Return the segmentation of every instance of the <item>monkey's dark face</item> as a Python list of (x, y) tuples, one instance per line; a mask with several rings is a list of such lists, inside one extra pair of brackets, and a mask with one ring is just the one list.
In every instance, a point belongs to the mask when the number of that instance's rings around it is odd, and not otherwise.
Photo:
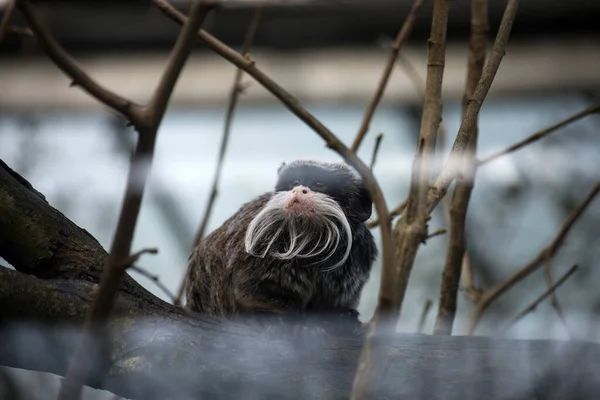
[[(280, 167), (274, 195), (249, 225), (246, 235), (246, 251), (260, 257), (271, 256), (282, 259), (307, 258), (314, 258), (321, 262), (325, 261), (338, 254), (328, 268), (332, 269), (342, 264), (348, 257), (352, 243), (352, 232), (350, 224), (363, 222), (371, 216), (372, 201), (359, 176), (347, 164), (331, 163), (323, 163), (312, 161), (296, 161)], [(346, 251), (340, 252), (341, 248)]]

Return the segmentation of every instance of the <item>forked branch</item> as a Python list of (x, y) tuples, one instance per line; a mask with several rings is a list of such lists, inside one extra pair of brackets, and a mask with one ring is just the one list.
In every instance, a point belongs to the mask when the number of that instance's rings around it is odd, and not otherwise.
[(472, 335), (480, 319), (491, 303), (507, 291), (516, 284), (539, 268), (545, 262), (553, 257), (561, 247), (568, 233), (575, 223), (600, 191), (600, 182), (598, 182), (578, 207), (573, 210), (550, 245), (541, 250), (539, 254), (522, 268), (502, 282), (497, 284), (483, 293), (471, 313), (468, 328), (468, 333)]
[[(467, 211), (476, 174), (475, 156), (478, 137), (477, 116), (474, 126), (470, 134), (460, 167), (461, 173), (454, 190), (449, 212), (449, 220), (450, 232), (440, 291), (439, 304), (434, 330), (434, 334), (451, 334), (457, 306), (457, 300), (462, 267), (466, 248), (465, 228)], [(463, 115), (466, 110), (468, 101), (473, 95), (476, 86), (482, 74), (485, 57), (485, 51), (487, 20), (487, 0), (471, 0), (471, 31), (469, 43), (468, 65), (466, 85), (463, 97)]]

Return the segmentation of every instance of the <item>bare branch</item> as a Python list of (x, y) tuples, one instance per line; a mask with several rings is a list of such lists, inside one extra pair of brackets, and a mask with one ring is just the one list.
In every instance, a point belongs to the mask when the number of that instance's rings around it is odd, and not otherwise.
[(0, 21), (0, 42), (1, 44), (6, 33), (9, 29), (10, 19), (11, 19), (15, 9), (15, 0), (8, 0), (8, 3), (5, 8)]
[(431, 233), (429, 233), (425, 239), (424, 243), (426, 243), (428, 240), (437, 236), (440, 236), (447, 233), (447, 230), (444, 228), (440, 228)]
[(126, 258), (121, 262), (116, 264), (116, 267), (119, 268), (127, 269), (133, 266), (132, 264), (138, 261), (140, 257), (144, 254), (157, 254), (159, 249), (155, 248), (147, 248), (139, 251), (131, 255)]
[(402, 46), (409, 36), (424, 4), (426, 0), (415, 0), (411, 9), (393, 44), (377, 88), (371, 99), (367, 108), (360, 127), (358, 131), (351, 147), (352, 151), (357, 152), (359, 147), (369, 128), (370, 122), (381, 99), (382, 98), (398, 54)]
[[(430, 165), (435, 149), (437, 133), (442, 111), (441, 94), (445, 57), (445, 44), (450, 0), (435, 0), (429, 44), (428, 69), (422, 121), (417, 150), (413, 165), (409, 198), (406, 211), (395, 228), (394, 234), (396, 238), (395, 268), (382, 268), (378, 304), (370, 324), (370, 328), (361, 353), (361, 357), (353, 385), (351, 400), (374, 398), (388, 355), (377, 339), (393, 332), (397, 324), (411, 268), (419, 246), (425, 239), (427, 235), (426, 197), (429, 184)], [(380, 218), (389, 214), (378, 212)], [(385, 216), (381, 223), (390, 221)]]
[(383, 133), (380, 133), (376, 138), (371, 160), (370, 167), (371, 170), (373, 170), (381, 143), (381, 142), (383, 138)]
[(428, 315), (433, 303), (431, 299), (427, 299), (424, 305), (419, 321), (417, 331), (417, 333), (422, 333), (424, 328), (425, 323)]
[[(242, 81), (243, 69), (237, 68), (233, 84), (230, 91), (228, 107), (227, 107), (223, 134), (219, 152), (216, 170), (212, 183), (208, 204), (195, 239), (196, 244), (204, 237), (214, 202), (218, 193), (218, 183), (220, 179), (221, 172), (230, 134), (234, 114), (239, 97), (243, 90)], [(262, 5), (255, 10), (247, 32), (242, 48), (242, 54), (245, 58), (249, 54), (263, 11)]]
[[(402, 214), (405, 209), (407, 205), (407, 199), (390, 211), (390, 218), (389, 216), (390, 221), (394, 218)], [(370, 229), (374, 228), (378, 226), (380, 221), (379, 217), (366, 224), (368, 225), (366, 226)]]
[(132, 120), (139, 133), (139, 138), (130, 166), (125, 194), (117, 226), (108, 260), (104, 269), (96, 297), (86, 317), (83, 336), (79, 342), (70, 361), (67, 372), (59, 393), (59, 400), (79, 399), (82, 386), (90, 372), (91, 365), (106, 355), (102, 350), (107, 344), (106, 323), (112, 310), (120, 282), (125, 273), (125, 268), (119, 268), (119, 264), (129, 257), (134, 232), (146, 182), (152, 160), (158, 129), (176, 81), (190, 53), (197, 32), (211, 7), (204, 5), (202, 1), (195, 1), (191, 7), (190, 14), (177, 39), (164, 72), (148, 107), (143, 109), (141, 119)]
[[(551, 305), (555, 310), (559, 319), (563, 325), (568, 335), (571, 337), (573, 336), (566, 322), (562, 306), (555, 292), (552, 289), (551, 294)], [(552, 274), (552, 263), (550, 258), (548, 258), (545, 263), (545, 276), (548, 289), (552, 288), (554, 286)]]
[(174, 303), (176, 298), (174, 294), (161, 282), (159, 276), (150, 273), (144, 269), (140, 267), (134, 265), (130, 265), (128, 269), (135, 271), (145, 277), (153, 281), (159, 289), (165, 293), (170, 300)]
[(529, 313), (535, 310), (540, 303), (550, 296), (555, 293), (556, 289), (561, 286), (565, 281), (577, 271), (579, 265), (574, 265), (554, 284), (550, 287), (540, 296), (535, 300), (527, 307), (513, 318), (502, 330), (503, 333), (507, 331), (511, 327)]
[(143, 120), (141, 107), (129, 100), (124, 98), (105, 88), (98, 83), (85, 72), (72, 57), (68, 54), (43, 25), (28, 0), (17, 0), (17, 6), (24, 16), (39, 42), (51, 60), (68, 76), (73, 80), (73, 84), (79, 85), (82, 89), (102, 103), (120, 113), (134, 124), (139, 124)]
[(600, 191), (600, 182), (598, 182), (578, 207), (573, 210), (554, 239), (551, 244), (546, 247), (532, 260), (525, 266), (502, 282), (484, 292), (472, 311), (470, 317), (468, 329), (469, 334), (473, 333), (482, 315), (492, 302), (507, 291), (513, 286), (529, 275), (537, 269), (546, 261), (552, 258), (560, 248), (571, 228)]
[(600, 103), (596, 103), (580, 112), (565, 119), (553, 125), (539, 131), (531, 135), (525, 139), (503, 150), (488, 156), (478, 161), (478, 166), (484, 165), (504, 155), (511, 153), (539, 140), (560, 129), (589, 115), (596, 113), (600, 113)]
[(455, 160), (460, 158), (467, 147), (469, 139), (472, 135), (473, 128), (475, 129), (477, 117), (497, 72), (502, 59), (504, 57), (509, 37), (519, 4), (519, 0), (507, 0), (507, 2), (497, 35), (493, 45), (491, 54), (484, 68), (482, 76), (479, 80), (472, 96), (468, 101), (458, 133), (449, 156), (442, 171), (431, 188), (427, 200), (427, 207), (430, 212), (435, 208), (444, 195), (457, 174)]
[[(476, 175), (475, 155), (478, 137), (477, 115), (473, 128), (469, 133), (468, 141), (461, 165), (461, 173), (456, 185), (449, 210), (446, 202), (444, 201), (445, 210), (449, 215), (450, 234), (441, 284), (438, 311), (433, 334), (440, 334), (451, 335), (457, 304), (457, 298), (464, 257), (466, 250), (465, 228), (467, 211)], [(469, 42), (468, 69), (465, 89), (462, 102), (463, 117), (467, 108), (468, 99), (472, 97), (476, 86), (482, 75), (485, 53), (487, 18), (487, 0), (471, 0), (471, 33)]]

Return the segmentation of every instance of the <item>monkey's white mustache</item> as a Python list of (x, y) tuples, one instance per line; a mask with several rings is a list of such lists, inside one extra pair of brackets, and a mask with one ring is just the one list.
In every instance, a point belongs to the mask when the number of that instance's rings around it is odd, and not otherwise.
[[(258, 257), (264, 258), (267, 254), (280, 259), (307, 258), (315, 257), (327, 252), (322, 261), (324, 261), (332, 257), (338, 248), (345, 232), (346, 239), (346, 247), (344, 255), (341, 260), (324, 270), (331, 270), (337, 268), (345, 262), (349, 256), (352, 244), (352, 232), (346, 216), (336, 201), (324, 194), (316, 192), (312, 192), (312, 203), (314, 210), (310, 217), (300, 217), (287, 212), (285, 208), (290, 196), (290, 192), (280, 192), (273, 195), (258, 215), (251, 221), (246, 232), (245, 243), (245, 248), (248, 253)], [(282, 252), (272, 248), (277, 239), (281, 239), (285, 231), (289, 240), (286, 250)], [(343, 226), (342, 231), (338, 225)]]

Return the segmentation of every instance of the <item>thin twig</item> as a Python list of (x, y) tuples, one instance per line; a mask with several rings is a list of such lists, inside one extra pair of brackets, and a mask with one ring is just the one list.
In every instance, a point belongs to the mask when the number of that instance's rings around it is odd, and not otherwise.
[(10, 26), (8, 29), (9, 32), (26, 37), (34, 37), (34, 35), (33, 31), (29, 28), (28, 27)]
[(375, 141), (375, 145), (373, 151), (370, 165), (370, 169), (373, 170), (380, 147), (382, 139), (383, 139), (383, 133), (379, 133), (381, 134), (378, 134)]
[(418, 325), (417, 332), (418, 333), (422, 333), (423, 331), (426, 320), (433, 303), (431, 299), (427, 299), (423, 307), (422, 313), (421, 313)]
[[(80, 397), (81, 389), (91, 370), (92, 365), (97, 365), (98, 358), (105, 363), (107, 354), (104, 350), (108, 343), (108, 332), (106, 324), (110, 316), (121, 280), (125, 273), (125, 269), (119, 267), (130, 255), (131, 245), (142, 200), (145, 185), (153, 157), (157, 133), (173, 89), (189, 55), (197, 32), (211, 7), (206, 5), (201, 1), (196, 1), (191, 5), (190, 15), (180, 32), (167, 63), (166, 67), (148, 106), (140, 109), (134, 107), (126, 100), (115, 102), (113, 94), (102, 89), (98, 94), (104, 97), (108, 105), (125, 114), (133, 114), (132, 122), (139, 134), (138, 142), (133, 155), (127, 179), (127, 185), (116, 230), (107, 262), (102, 275), (97, 293), (84, 322), (83, 335), (73, 353), (58, 396), (59, 400), (74, 400)], [(47, 47), (54, 56), (53, 60), (71, 72), (76, 72), (88, 80), (76, 81), (87, 90), (96, 84), (84, 73), (61, 57), (70, 57), (46, 31), (47, 36), (42, 40), (53, 45)], [(29, 13), (28, 19), (36, 34), (40, 31), (41, 25), (27, 3), (19, 1)]]
[[(407, 205), (407, 199), (390, 211), (390, 218), (389, 216), (390, 222), (394, 218), (402, 214), (404, 211)], [(379, 217), (378, 217), (366, 224), (367, 228), (371, 229), (376, 227), (379, 225), (380, 221)]]
[(507, 291), (516, 284), (536, 270), (546, 261), (552, 258), (562, 245), (568, 233), (578, 219), (600, 191), (600, 182), (598, 182), (578, 207), (573, 210), (550, 245), (541, 250), (539, 254), (522, 268), (502, 282), (484, 292), (472, 311), (470, 317), (468, 329), (468, 334), (473, 334), (481, 317), (492, 302)]
[[(427, 236), (426, 198), (429, 185), (429, 173), (437, 136), (437, 131), (442, 114), (441, 91), (445, 61), (446, 34), (450, 4), (450, 0), (435, 0), (429, 43), (428, 70), (422, 120), (417, 149), (413, 164), (410, 189), (407, 208), (393, 231), (396, 238), (395, 267), (382, 270), (378, 303), (373, 317), (370, 322), (370, 328), (363, 346), (359, 363), (353, 384), (351, 400), (374, 398), (388, 355), (384, 346), (378, 339), (395, 331), (399, 316), (409, 274), (419, 246)], [(380, 223), (389, 222), (388, 218), (383, 218)], [(380, 217), (388, 215), (379, 212)]]
[[(566, 331), (569, 337), (573, 337), (572, 333), (567, 324), (563, 309), (558, 297), (553, 290), (551, 293), (551, 304), (555, 311), (558, 317)], [(546, 259), (545, 266), (544, 265), (546, 283), (548, 288), (553, 287), (552, 265), (551, 258)]]
[(414, 26), (419, 15), (425, 0), (415, 0), (410, 11), (396, 37), (391, 49), (385, 66), (376, 90), (373, 95), (366, 110), (360, 127), (352, 144), (351, 150), (356, 153), (369, 128), (370, 122), (384, 93), (386, 87), (398, 54), (402, 46), (409, 36)]
[(15, 0), (9, 0), (5, 8), (0, 21), (0, 42), (1, 44), (6, 33), (9, 29), (9, 24), (15, 9)]
[[(463, 156), (460, 176), (457, 180), (450, 206), (444, 201), (444, 209), (449, 217), (450, 232), (440, 291), (438, 311), (434, 328), (434, 334), (440, 334), (451, 335), (456, 312), (458, 292), (466, 247), (465, 229), (467, 212), (476, 173), (476, 151), (478, 136), (477, 116)], [(462, 101), (463, 117), (466, 111), (468, 99), (472, 97), (476, 86), (482, 75), (485, 56), (487, 21), (487, 0), (471, 0), (471, 31), (469, 43), (468, 67), (466, 83)]]
[[(210, 194), (206, 208), (194, 241), (195, 247), (205, 235), (208, 224), (216, 198), (218, 194), (218, 186), (223, 166), (225, 155), (230, 135), (233, 118), (240, 94), (243, 92), (244, 88), (242, 84), (243, 69), (237, 68), (233, 84), (230, 93), (228, 106), (226, 112), (224, 128), (218, 157), (216, 169), (211, 186)], [(245, 58), (249, 53), (263, 12), (263, 7), (259, 6), (255, 11), (242, 46), (242, 54)], [(181, 283), (174, 301), (174, 305), (180, 305), (185, 289), (185, 278)]]
[(122, 261), (116, 264), (115, 265), (120, 268), (127, 269), (131, 267), (133, 263), (137, 262), (142, 255), (147, 254), (157, 254), (159, 249), (155, 248), (147, 248), (139, 251), (127, 257)]
[(478, 161), (478, 166), (484, 165), (504, 155), (511, 153), (539, 140), (560, 129), (589, 115), (596, 113), (600, 113), (600, 103), (596, 103), (580, 112), (565, 119), (553, 125), (539, 131), (531, 135), (525, 139), (517, 143), (512, 145), (506, 149), (497, 152)]
[(513, 318), (502, 330), (502, 333), (504, 333), (511, 327), (529, 313), (535, 310), (540, 303), (550, 296), (555, 293), (556, 289), (561, 286), (564, 282), (578, 270), (578, 265), (574, 265), (554, 284), (550, 287), (540, 296), (536, 299), (527, 307)]
[(477, 84), (472, 97), (468, 101), (459, 130), (450, 153), (441, 172), (429, 192), (427, 200), (428, 212), (432, 211), (443, 197), (457, 174), (457, 164), (456, 160), (460, 160), (467, 146), (473, 130), (475, 128), (478, 114), (491, 86), (505, 53), (508, 42), (519, 4), (519, 0), (508, 0), (502, 18), (492, 49), (490, 56), (484, 67), (483, 73)]
[(429, 240), (437, 236), (440, 236), (447, 233), (447, 232), (446, 228), (440, 228), (431, 233), (429, 233), (425, 239), (424, 243), (425, 243)]
[[(380, 186), (368, 167), (325, 126), (310, 113), (290, 94), (260, 70), (249, 57), (244, 57), (215, 38), (204, 30), (199, 30), (198, 35), (210, 49), (246, 72), (283, 103), (289, 110), (318, 134), (325, 142), (328, 147), (336, 152), (345, 160), (356, 169), (363, 179), (365, 185), (371, 196), (378, 215), (389, 215), (387, 206)], [(391, 223), (390, 219), (384, 219), (380, 224), (381, 235), (382, 265), (383, 270), (394, 271), (394, 257), (392, 239)], [(185, 21), (186, 17), (165, 0), (153, 0), (160, 10), (176, 22), (181, 23)]]
[(175, 300), (175, 294), (170, 291), (160, 280), (159, 276), (150, 273), (144, 269), (140, 267), (134, 265), (130, 265), (128, 269), (135, 271), (145, 277), (153, 281), (157, 287), (163, 291), (172, 302), (176, 301)]
[[(212, 212), (213, 205), (218, 193), (218, 182), (219, 182), (229, 138), (231, 130), (232, 123), (239, 97), (243, 90), (242, 82), (243, 74), (243, 69), (237, 68), (233, 84), (230, 93), (228, 106), (226, 112), (225, 121), (215, 174), (213, 178), (208, 204), (198, 231), (195, 238), (195, 245), (204, 237), (210, 216)], [(249, 54), (263, 11), (262, 6), (259, 6), (255, 11), (249, 26), (242, 48), (242, 54), (245, 58)]]

